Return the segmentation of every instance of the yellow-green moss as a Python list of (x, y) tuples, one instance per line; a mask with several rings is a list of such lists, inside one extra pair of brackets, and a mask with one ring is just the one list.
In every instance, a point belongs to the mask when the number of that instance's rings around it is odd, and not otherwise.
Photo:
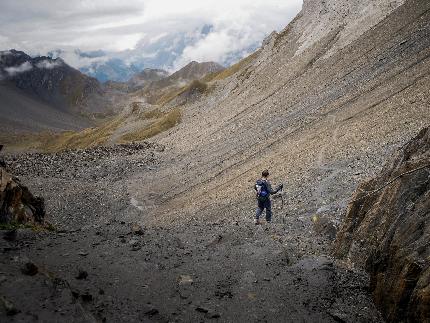
[(176, 108), (166, 113), (155, 121), (143, 128), (137, 131), (125, 134), (121, 138), (121, 142), (140, 141), (150, 138), (171, 128), (178, 124), (181, 120), (181, 110), (178, 108)]

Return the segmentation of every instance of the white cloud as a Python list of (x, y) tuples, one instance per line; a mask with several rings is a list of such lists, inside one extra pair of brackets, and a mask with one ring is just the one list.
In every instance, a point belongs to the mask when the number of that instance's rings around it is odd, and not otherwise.
[(79, 51), (73, 50), (66, 50), (61, 52), (59, 55), (65, 62), (75, 68), (80, 69), (79, 68), (91, 66), (93, 64), (101, 64), (105, 62), (110, 58), (106, 55), (94, 57), (88, 57), (80, 55)]
[(60, 60), (56, 60), (54, 61), (46, 59), (46, 60), (41, 61), (36, 64), (36, 67), (42, 69), (52, 69), (61, 65), (62, 65), (61, 61)]
[[(59, 47), (69, 53), (65, 61), (75, 67), (88, 66), (91, 62), (103, 60), (99, 58), (82, 58), (72, 53), (78, 48), (84, 51), (88, 51), (101, 49), (113, 55), (120, 52), (134, 50), (133, 55), (138, 58), (138, 52), (148, 55), (147, 47), (165, 37), (175, 33), (194, 33), (206, 25), (213, 26), (207, 35), (197, 35), (180, 56), (175, 62), (175, 66), (180, 66), (191, 60), (208, 61), (222, 61), (234, 51), (244, 52), (251, 45), (259, 42), (273, 30), (283, 29), (301, 8), (302, 0), (180, 0), (105, 0), (56, 0), (54, 6), (51, 0), (1, 0), (0, 23), (0, 49), (15, 48), (33, 54), (44, 54)], [(165, 47), (176, 47), (172, 43)]]
[(33, 67), (30, 62), (27, 61), (18, 66), (8, 67), (4, 69), (9, 75), (10, 76), (14, 76), (21, 73), (26, 72), (32, 69)]

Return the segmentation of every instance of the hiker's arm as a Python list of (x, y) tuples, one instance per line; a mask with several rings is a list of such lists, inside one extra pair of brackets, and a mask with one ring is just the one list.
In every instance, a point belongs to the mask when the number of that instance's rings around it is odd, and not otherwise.
[(276, 190), (273, 190), (271, 185), (272, 184), (268, 183), (268, 189), (270, 194), (275, 194), (280, 191), (283, 187), (283, 184), (280, 184), (277, 188)]
[(277, 190), (273, 190), (272, 187), (271, 183), (267, 182), (267, 188), (269, 193), (272, 194), (276, 194), (277, 192)]

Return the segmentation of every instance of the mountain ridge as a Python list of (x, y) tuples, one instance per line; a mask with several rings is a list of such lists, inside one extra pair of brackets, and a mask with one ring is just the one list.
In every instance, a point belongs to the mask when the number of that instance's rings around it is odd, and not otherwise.
[[(109, 114), (107, 102), (104, 98), (105, 92), (96, 79), (90, 78), (69, 66), (60, 59), (53, 59), (43, 56), (33, 58), (21, 51), (9, 50), (0, 52), (0, 90), (2, 99), (0, 103), (1, 121), (1, 126), (14, 132), (24, 131), (29, 132), (49, 130), (60, 131), (81, 129), (93, 124), (92, 118), (96, 115)], [(1, 136), (7, 136), (6, 131)]]

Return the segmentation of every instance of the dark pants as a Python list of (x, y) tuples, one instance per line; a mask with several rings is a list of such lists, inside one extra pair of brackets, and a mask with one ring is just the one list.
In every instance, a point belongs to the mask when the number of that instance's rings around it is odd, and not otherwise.
[(258, 220), (264, 210), (265, 208), (266, 210), (266, 221), (270, 222), (272, 217), (271, 205), (271, 201), (272, 200), (268, 199), (265, 201), (258, 201), (258, 206), (256, 212), (256, 219)]

